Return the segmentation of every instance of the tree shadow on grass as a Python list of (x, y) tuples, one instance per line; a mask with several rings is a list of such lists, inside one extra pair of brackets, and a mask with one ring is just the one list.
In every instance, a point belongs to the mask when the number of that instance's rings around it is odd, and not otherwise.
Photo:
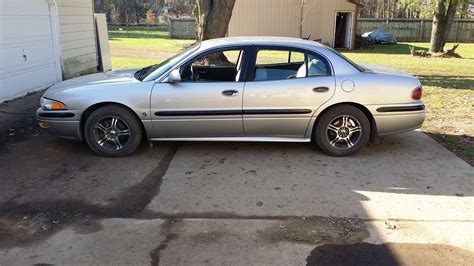
[(474, 76), (453, 76), (431, 75), (418, 75), (417, 77), (421, 82), (424, 86), (441, 87), (439, 88), (453, 89), (474, 90)]
[(168, 35), (150, 34), (145, 33), (129, 32), (109, 32), (109, 37), (110, 39), (123, 38), (147, 38), (166, 39), (170, 39), (172, 38)]

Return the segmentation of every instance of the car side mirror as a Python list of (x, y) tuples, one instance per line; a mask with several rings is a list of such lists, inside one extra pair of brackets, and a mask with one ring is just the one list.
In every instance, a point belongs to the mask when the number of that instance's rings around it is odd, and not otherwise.
[(170, 74), (168, 78), (168, 81), (172, 83), (176, 83), (181, 81), (181, 74), (179, 69), (174, 69), (176, 70), (173, 70)]

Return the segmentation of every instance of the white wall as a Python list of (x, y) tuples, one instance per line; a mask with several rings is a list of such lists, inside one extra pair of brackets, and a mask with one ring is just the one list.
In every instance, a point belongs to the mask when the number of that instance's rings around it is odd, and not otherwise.
[(60, 35), (60, 42), (62, 62), (63, 71), (63, 75), (65, 79), (90, 73), (96, 72), (98, 63), (94, 21), (93, 6), (92, 0), (56, 0), (58, 7)]
[(55, 45), (55, 32), (52, 26), (54, 19), (50, 12), (50, 4), (45, 0), (0, 0), (0, 102), (17, 97), (21, 96), (27, 93), (44, 88), (60, 80), (60, 69), (57, 45)]

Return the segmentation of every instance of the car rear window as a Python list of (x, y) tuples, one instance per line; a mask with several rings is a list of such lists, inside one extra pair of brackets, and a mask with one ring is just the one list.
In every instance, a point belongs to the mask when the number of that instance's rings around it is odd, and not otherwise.
[(361, 72), (365, 72), (368, 70), (354, 62), (339, 52), (330, 47), (328, 47), (326, 46), (327, 49), (335, 54), (339, 57), (346, 61), (347, 62), (359, 71)]

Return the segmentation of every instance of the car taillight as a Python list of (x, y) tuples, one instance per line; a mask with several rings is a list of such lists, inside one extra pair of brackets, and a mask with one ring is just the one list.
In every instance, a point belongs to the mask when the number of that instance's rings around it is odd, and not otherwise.
[(415, 100), (420, 100), (422, 97), (422, 88), (421, 86), (412, 91), (411, 96), (412, 99)]

